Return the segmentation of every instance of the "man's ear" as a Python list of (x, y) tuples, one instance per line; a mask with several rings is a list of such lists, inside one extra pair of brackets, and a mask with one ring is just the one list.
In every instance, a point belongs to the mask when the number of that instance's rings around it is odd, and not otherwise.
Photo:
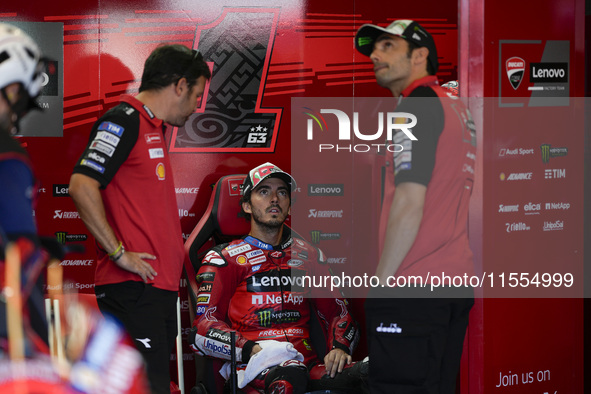
[(250, 203), (246, 202), (242, 202), (242, 207), (245, 213), (247, 213), (251, 214), (252, 212)]
[(416, 48), (413, 52), (413, 57), (416, 64), (420, 64), (424, 62), (426, 63), (428, 58), (429, 53), (429, 49), (425, 47), (418, 47), (420, 48)]
[(179, 96), (183, 96), (184, 92), (188, 89), (188, 86), (186, 78), (182, 77), (184, 78), (180, 78), (175, 85), (175, 93)]

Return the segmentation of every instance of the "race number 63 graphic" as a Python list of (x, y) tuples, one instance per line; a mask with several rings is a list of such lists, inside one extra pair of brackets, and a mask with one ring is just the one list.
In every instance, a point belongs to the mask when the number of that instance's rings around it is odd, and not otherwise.
[(202, 54), (212, 70), (212, 77), (208, 84), (200, 106), (183, 127), (173, 129), (170, 152), (274, 152), (282, 112), (282, 108), (261, 108), (263, 91), (279, 16), (279, 9), (259, 8), (226, 8), (218, 19), (207, 25), (199, 26), (196, 33), (195, 46)]

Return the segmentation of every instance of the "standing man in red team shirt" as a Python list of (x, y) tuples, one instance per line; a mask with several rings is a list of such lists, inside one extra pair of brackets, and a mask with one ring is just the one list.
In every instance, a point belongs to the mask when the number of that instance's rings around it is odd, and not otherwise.
[[(473, 289), (465, 287), (454, 288), (448, 280), (445, 287), (431, 292), (429, 275), (463, 276), (472, 273), (473, 265), (467, 230), (468, 206), (473, 184), (475, 157), (475, 130), (469, 112), (458, 98), (439, 86), (437, 78), (438, 59), (434, 39), (420, 24), (410, 20), (397, 20), (385, 28), (373, 25), (362, 25), (355, 38), (356, 50), (372, 59), (378, 85), (388, 89), (399, 101), (396, 111), (411, 113), (417, 117), (417, 125), (411, 129), (416, 140), (412, 140), (402, 132), (395, 133), (391, 142), (403, 146), (404, 150), (390, 154), (387, 160), (385, 188), (380, 228), (382, 249), (376, 273), (385, 288), (372, 291), (366, 304), (369, 351), (371, 361), (369, 382), (372, 393), (454, 393), (469, 313), (473, 303)], [(406, 287), (388, 288), (390, 276), (413, 278), (414, 282)], [(421, 280), (426, 287), (413, 287)]]
[(95, 278), (97, 302), (102, 312), (113, 315), (121, 321), (145, 359), (152, 393), (170, 393), (169, 358), (177, 336), (176, 317), (176, 303), (184, 256), (183, 242), (172, 173), (164, 137), (165, 124), (181, 127), (195, 110), (204, 91), (205, 85), (211, 74), (200, 53), (181, 45), (165, 45), (155, 49), (146, 60), (138, 95), (134, 97), (125, 95), (118, 106), (110, 110), (96, 122), (91, 132), (88, 145), (75, 167), (70, 181), (69, 192), (75, 202), (81, 218), (98, 243), (98, 252)]

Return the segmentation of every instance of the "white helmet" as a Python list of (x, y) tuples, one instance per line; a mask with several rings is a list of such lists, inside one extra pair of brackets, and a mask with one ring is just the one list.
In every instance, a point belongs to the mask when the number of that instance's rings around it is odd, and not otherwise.
[(38, 46), (27, 34), (17, 27), (4, 23), (0, 23), (0, 89), (4, 88), (12, 83), (21, 83), (29, 95), (31, 99), (37, 97), (42, 87), (44, 65), (41, 56), (41, 52)]

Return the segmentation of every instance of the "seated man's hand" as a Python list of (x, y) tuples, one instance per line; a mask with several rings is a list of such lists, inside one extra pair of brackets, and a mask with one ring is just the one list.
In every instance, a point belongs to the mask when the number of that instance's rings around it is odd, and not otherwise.
[(262, 349), (260, 345), (259, 344), (255, 344), (255, 345), (252, 349), (250, 356), (252, 357), (255, 354), (261, 351)]
[(352, 362), (352, 357), (341, 349), (335, 348), (330, 351), (324, 358), (324, 362), (326, 370), (326, 374), (329, 374), (333, 379), (337, 372), (339, 373), (343, 371), (344, 367)]

